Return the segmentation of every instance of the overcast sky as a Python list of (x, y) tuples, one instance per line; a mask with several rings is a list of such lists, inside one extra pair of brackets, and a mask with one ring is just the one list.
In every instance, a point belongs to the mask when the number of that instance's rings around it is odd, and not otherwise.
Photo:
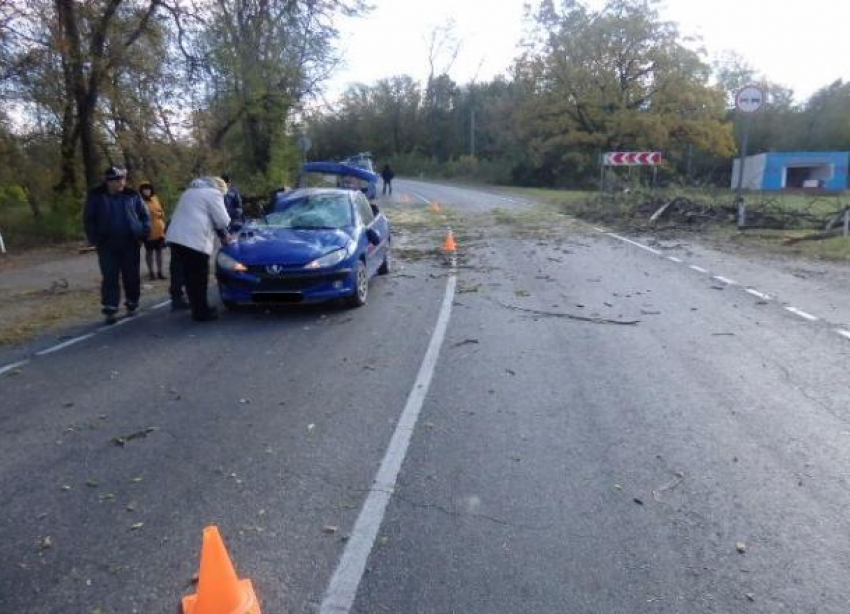
[[(794, 89), (798, 100), (804, 100), (816, 90), (840, 78), (850, 81), (850, 0), (809, 0), (802, 2), (787, 0), (666, 0), (662, 6), (662, 17), (678, 23), (682, 34), (700, 36), (710, 59), (723, 50), (735, 50), (768, 79)], [(504, 72), (514, 58), (523, 30), (524, 0), (370, 0), (376, 9), (367, 17), (340, 23), (342, 31), (341, 43), (346, 59), (329, 84), (328, 93), (332, 99), (351, 82), (373, 83), (379, 78), (406, 73), (421, 81), (427, 75), (428, 61), (426, 37), (433, 27), (454, 19), (456, 33), (462, 41), (461, 51), (450, 74), (455, 81), (465, 83), (473, 78), (480, 64), (479, 78), (486, 79)], [(602, 0), (591, 0), (591, 6), (601, 6)]]

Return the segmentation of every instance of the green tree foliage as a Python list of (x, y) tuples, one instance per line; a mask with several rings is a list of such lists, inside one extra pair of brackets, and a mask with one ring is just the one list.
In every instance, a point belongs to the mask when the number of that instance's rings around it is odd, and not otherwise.
[(206, 109), (203, 120), (208, 132), (200, 135), (213, 153), (205, 164), (230, 169), (243, 176), (251, 176), (271, 187), (282, 185), (290, 177), (299, 157), (292, 138), (293, 114), (307, 98), (316, 92), (318, 83), (328, 74), (337, 60), (331, 44), (338, 34), (333, 24), (337, 15), (352, 15), (366, 8), (362, 0), (264, 0), (218, 0), (209, 4), (202, 16), (203, 27), (195, 41), (199, 56), (203, 58), (209, 79), (204, 81), (201, 93)]
[(599, 153), (612, 150), (663, 150), (673, 160), (681, 159), (688, 146), (725, 157), (733, 152), (732, 133), (725, 121), (724, 91), (709, 84), (710, 68), (698, 54), (685, 46), (674, 24), (660, 20), (653, 0), (613, 0), (597, 12), (577, 1), (565, 0), (557, 8), (551, 0), (542, 3), (535, 17), (537, 29), (531, 36), (529, 52), (520, 61), (522, 75), (533, 93), (523, 106), (524, 116), (537, 165), (546, 168), (553, 182), (577, 181), (593, 175)]

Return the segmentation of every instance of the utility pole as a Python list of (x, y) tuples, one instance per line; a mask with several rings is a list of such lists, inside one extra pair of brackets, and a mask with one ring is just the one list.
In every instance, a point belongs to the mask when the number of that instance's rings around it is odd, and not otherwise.
[(472, 103), (470, 123), (470, 154), (473, 159), (476, 155), (475, 140), (475, 116), (474, 99), (472, 99)]

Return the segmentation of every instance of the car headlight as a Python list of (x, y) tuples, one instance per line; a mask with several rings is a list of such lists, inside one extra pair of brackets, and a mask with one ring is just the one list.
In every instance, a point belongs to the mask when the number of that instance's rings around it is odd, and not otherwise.
[(315, 269), (331, 267), (345, 260), (349, 253), (349, 249), (343, 248), (344, 249), (339, 249), (317, 259), (305, 265), (305, 269)]
[(248, 270), (246, 266), (227, 254), (219, 250), (216, 260), (217, 266), (225, 271), (236, 272), (245, 272)]

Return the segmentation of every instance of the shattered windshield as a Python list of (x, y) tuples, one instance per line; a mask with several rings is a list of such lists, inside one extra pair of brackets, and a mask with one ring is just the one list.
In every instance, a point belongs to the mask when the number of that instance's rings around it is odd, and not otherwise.
[(332, 194), (321, 194), (286, 200), (276, 203), (271, 211), (266, 216), (267, 225), (285, 228), (300, 229), (335, 228), (341, 228), (352, 225), (352, 214), (349, 200), (346, 195)]

